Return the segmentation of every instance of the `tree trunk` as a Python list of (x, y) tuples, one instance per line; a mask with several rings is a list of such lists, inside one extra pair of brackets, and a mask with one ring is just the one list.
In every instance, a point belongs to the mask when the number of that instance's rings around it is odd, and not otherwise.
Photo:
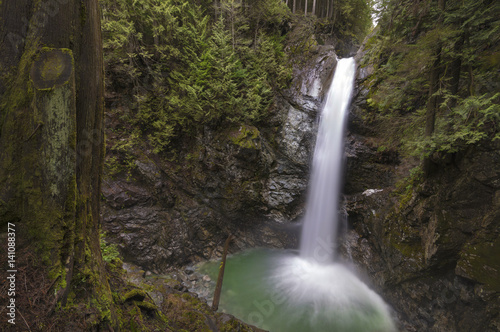
[(53, 294), (55, 302), (64, 306), (69, 294), (86, 297), (85, 302), (92, 300), (99, 309), (102, 319), (109, 320), (113, 317), (112, 299), (101, 255), (99, 232), (99, 207), (101, 178), (104, 150), (103, 118), (104, 78), (100, 18), (97, 0), (65, 0), (49, 1), (20, 0), (0, 2), (0, 40), (4, 41), (0, 50), (0, 101), (0, 218), (2, 225), (10, 222), (18, 225), (17, 241), (29, 243), (30, 248), (36, 249), (42, 263), (48, 268), (53, 284), (49, 294)]
[(304, 15), (305, 16), (307, 16), (308, 4), (308, 0), (305, 0)]
[[(441, 60), (442, 42), (438, 40), (435, 51), (435, 55), (436, 57), (431, 68), (430, 79), (429, 95), (426, 107), (426, 121), (424, 135), (426, 137), (431, 137), (434, 132), (436, 115), (439, 105), (440, 96), (438, 94), (439, 88), (439, 83), (441, 72)], [(424, 176), (428, 177), (432, 171), (433, 163), (430, 156), (424, 157), (423, 168)], [(445, 0), (438, 0), (438, 4), (440, 11), (440, 15), (438, 19), (438, 24), (441, 25), (443, 21), (443, 16), (445, 5)]]
[[(439, 79), (441, 72), (441, 59), (442, 42), (438, 40), (435, 51), (435, 59), (433, 63), (430, 75), (430, 79), (429, 98), (427, 103), (426, 112), (426, 117), (425, 136), (430, 136), (433, 134), (434, 130), (435, 117), (438, 106), (438, 99), (437, 93), (439, 90)], [(443, 16), (445, 5), (445, 0), (438, 0), (438, 4), (440, 12), (440, 15), (438, 19), (438, 24), (441, 25), (443, 21)]]
[(337, 19), (337, 15), (339, 10), (338, 2), (336, 0), (332, 0), (332, 24), (334, 27)]
[(455, 43), (454, 47), (454, 51), (456, 55), (456, 57), (451, 64), (451, 85), (450, 92), (453, 96), (448, 106), (450, 109), (456, 106), (456, 105), (460, 83), (460, 79), (462, 62), (462, 58), (461, 53), (465, 38), (463, 34)]
[(312, 13), (314, 16), (316, 13), (316, 0), (313, 0), (313, 4)]
[[(439, 90), (439, 78), (441, 69), (440, 58), (441, 48), (439, 45), (436, 52), (437, 56), (433, 64), (431, 71), (429, 93), (429, 97), (426, 106), (426, 119), (424, 135), (426, 138), (431, 137), (434, 132), (435, 124), (435, 120), (438, 107), (438, 97), (437, 93)], [(432, 171), (433, 163), (429, 155), (424, 158), (423, 164), (423, 168), (424, 176), (428, 177)]]
[(436, 94), (439, 89), (440, 61), (441, 46), (437, 50), (437, 56), (434, 62), (432, 67), (430, 79), (429, 96), (428, 101), (426, 107), (426, 119), (425, 136), (431, 136), (434, 131), (434, 127), (436, 110), (438, 106), (438, 97)]

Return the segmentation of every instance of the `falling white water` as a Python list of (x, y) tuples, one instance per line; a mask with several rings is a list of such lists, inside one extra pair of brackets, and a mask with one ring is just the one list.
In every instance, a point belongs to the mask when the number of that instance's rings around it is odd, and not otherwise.
[(339, 60), (337, 66), (331, 86), (328, 92), (326, 102), (321, 115), (316, 145), (313, 158), (311, 179), (301, 240), (300, 255), (304, 258), (318, 262), (318, 263), (332, 261), (334, 257), (334, 248), (339, 219), (338, 209), (339, 205), (339, 197), (342, 184), (341, 174), (343, 165), (344, 143), (346, 116), (352, 93), (355, 73), (355, 62), (353, 58)]
[[(355, 61), (351, 58), (339, 60), (321, 117), (312, 168), (311, 183), (299, 256), (293, 251), (258, 249), (241, 252), (228, 258), (223, 283), (220, 308), (251, 324), (272, 332), (396, 332), (389, 308), (379, 296), (365, 284), (348, 268), (342, 264), (333, 262), (335, 233), (338, 225), (338, 211), (344, 148), (344, 135), (347, 109), (349, 105), (352, 91), (355, 71)], [(220, 267), (218, 260), (199, 266), (199, 271), (215, 280)]]

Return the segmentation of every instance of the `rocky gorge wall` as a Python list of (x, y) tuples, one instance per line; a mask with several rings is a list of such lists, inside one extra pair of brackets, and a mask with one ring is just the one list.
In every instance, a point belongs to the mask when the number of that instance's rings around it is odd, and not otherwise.
[[(289, 224), (302, 214), (308, 178), (309, 161), (315, 137), (317, 116), (336, 64), (336, 56), (331, 46), (323, 46), (313, 50), (309, 61), (295, 69), (294, 79), (290, 88), (277, 97), (269, 121), (258, 127), (240, 124), (225, 128), (205, 128), (204, 132), (183, 145), (175, 159), (153, 153), (145, 142), (136, 143), (136, 147), (117, 148), (130, 139), (130, 129), (119, 119), (129, 111), (125, 103), (114, 96), (108, 96), (107, 129), (107, 160), (103, 185), (103, 226), (111, 242), (118, 244), (126, 259), (154, 272), (161, 272), (173, 265), (183, 265), (220, 256), (223, 244), (230, 233), (235, 236), (230, 252), (250, 247), (262, 246), (283, 248), (297, 246), (297, 227)], [(117, 170), (116, 160), (126, 161), (128, 167)]]
[(434, 172), (426, 179), (416, 177), (410, 170), (419, 165), (419, 161), (402, 155), (396, 150), (378, 149), (384, 144), (384, 135), (362, 118), (369, 86), (364, 81), (373, 69), (363, 68), (358, 71), (357, 94), (354, 98), (350, 118), (350, 132), (347, 143), (348, 170), (346, 188), (346, 206), (350, 228), (346, 235), (342, 250), (349, 253), (360, 270), (367, 274), (373, 285), (396, 311), (402, 331), (500, 331), (500, 274), (500, 242), (499, 238), (500, 220), (500, 144), (496, 142), (484, 142), (462, 152), (447, 156), (438, 163)]
[[(293, 86), (277, 96), (270, 120), (258, 127), (241, 124), (215, 130), (209, 128), (183, 145), (179, 155), (172, 159), (154, 154), (143, 142), (140, 149), (130, 149), (125, 154), (112, 147), (127, 139), (128, 132), (118, 118), (128, 111), (125, 104), (118, 102), (107, 114), (108, 159), (127, 157), (131, 164), (127, 170), (113, 174), (112, 163), (107, 163), (103, 185), (103, 226), (112, 242), (117, 243), (126, 259), (156, 273), (166, 271), (169, 267), (219, 257), (225, 240), (231, 232), (235, 237), (230, 252), (258, 246), (284, 248), (297, 247), (298, 221), (303, 213), (310, 160), (317, 127), (317, 116), (336, 64), (333, 48), (325, 46), (316, 48), (305, 65), (295, 68)], [(345, 208), (349, 222), (339, 249), (346, 259), (352, 259), (358, 270), (395, 310), (401, 331), (499, 331), (499, 281), (500, 149), (499, 144), (484, 144), (449, 158), (439, 166), (433, 175), (421, 183), (411, 182), (411, 171), (420, 161), (404, 157), (395, 149), (379, 149), (383, 144), (383, 134), (362, 116), (369, 88), (363, 84), (371, 68), (360, 68), (350, 116), (346, 147)], [(409, 189), (401, 192), (397, 183), (405, 183)]]

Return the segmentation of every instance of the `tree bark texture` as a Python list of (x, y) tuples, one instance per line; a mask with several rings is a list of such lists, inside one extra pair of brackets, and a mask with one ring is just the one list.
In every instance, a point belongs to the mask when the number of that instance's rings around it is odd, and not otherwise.
[(43, 0), (0, 1), (0, 219), (3, 227), (8, 221), (19, 225), (20, 232), (18, 236), (30, 241), (49, 270), (49, 277), (54, 280), (53, 289), (57, 302), (64, 304), (69, 294), (77, 292), (75, 280), (84, 280), (87, 296), (97, 301), (102, 310), (110, 312), (112, 300), (101, 256), (99, 234), (99, 205), (104, 146), (103, 116), (104, 79), (100, 16), (97, 0)]
[(337, 19), (340, 14), (340, 9), (338, 5), (335, 0), (313, 0), (311, 5), (308, 0), (295, 0), (291, 1), (286, 1), (285, 3), (290, 9), (294, 13), (303, 10), (306, 17), (308, 13), (311, 13), (319, 18)]

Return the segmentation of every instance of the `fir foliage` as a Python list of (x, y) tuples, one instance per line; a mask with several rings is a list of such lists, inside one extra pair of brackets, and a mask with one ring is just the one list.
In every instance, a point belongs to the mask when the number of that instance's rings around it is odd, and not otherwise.
[(190, 136), (194, 136), (204, 128), (239, 123), (258, 125), (268, 119), (271, 106), (278, 91), (287, 87), (291, 83), (292, 62), (297, 63), (318, 42), (314, 36), (337, 41), (341, 38), (352, 40), (361, 39), (371, 25), (371, 1), (359, 0), (339, 0), (317, 1), (316, 15), (294, 14), (283, 0), (143, 0), (101, 0), (104, 47), (108, 89), (130, 96), (132, 107), (131, 122), (135, 132), (133, 137), (146, 137), (156, 152), (175, 150), (175, 139)]
[(378, 31), (372, 35), (366, 44), (367, 54), (364, 65), (370, 64), (375, 67), (375, 72), (365, 83), (371, 88), (368, 101), (373, 117), (392, 124), (393, 141), (403, 143), (403, 149), (424, 158), (441, 153), (454, 153), (481, 142), (499, 139), (500, 92), (500, 2), (490, 0), (447, 0), (431, 1), (409, 0), (400, 1), (384, 0), (378, 4), (382, 9)]
[(274, 91), (288, 86), (291, 76), (291, 67), (284, 51), (282, 31), (291, 14), (281, 0), (254, 1), (251, 6), (242, 6), (242, 1), (222, 0), (212, 4), (208, 1), (160, 0), (133, 1), (129, 0), (103, 0), (103, 30), (108, 82), (115, 91), (127, 90), (132, 92), (136, 111), (133, 120), (140, 132), (148, 137), (156, 152), (172, 149), (171, 142), (177, 137), (198, 132), (204, 126), (218, 126), (225, 123), (246, 123), (255, 124), (267, 118)]

